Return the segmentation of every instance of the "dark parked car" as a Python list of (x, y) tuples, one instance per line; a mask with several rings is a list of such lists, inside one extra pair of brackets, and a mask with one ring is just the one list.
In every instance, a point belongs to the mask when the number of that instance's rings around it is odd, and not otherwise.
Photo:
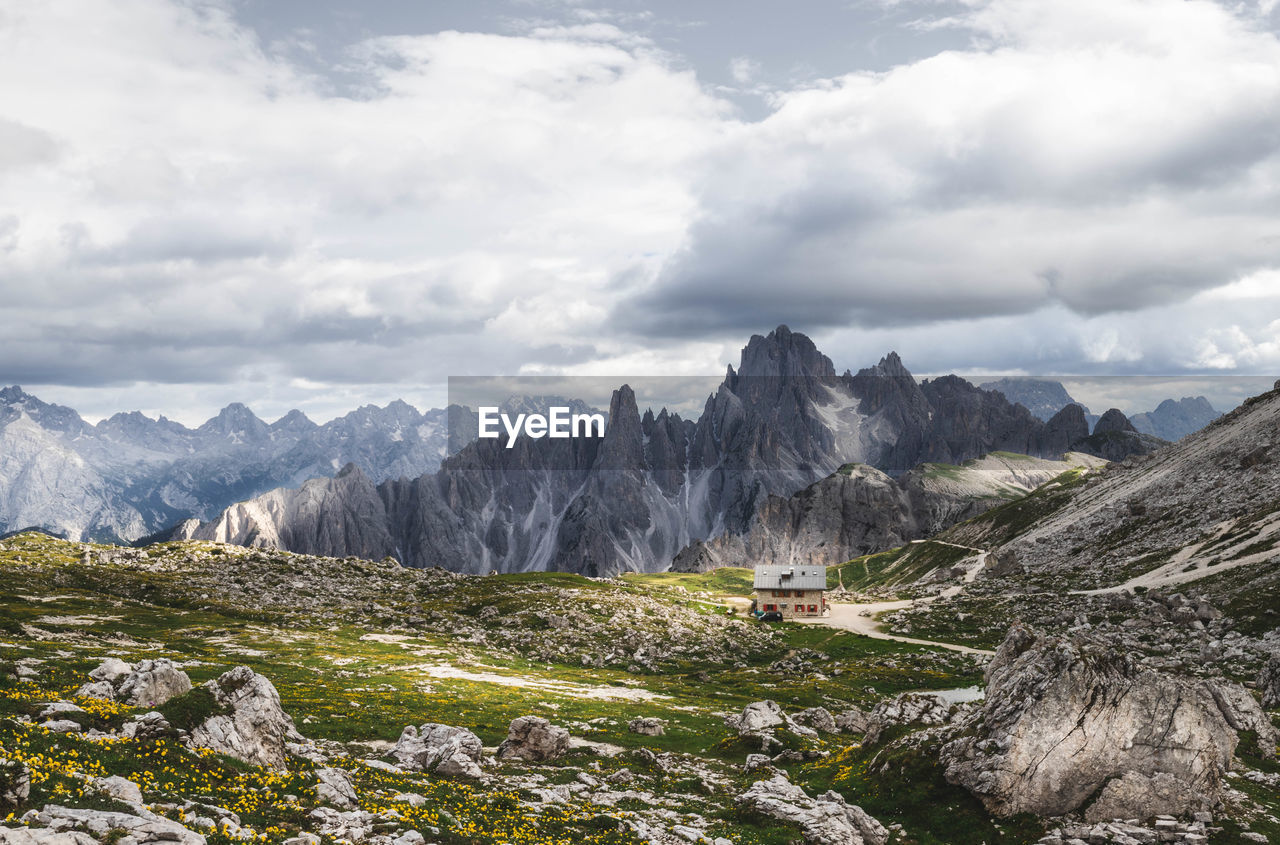
[(764, 622), (779, 622), (784, 620), (782, 613), (775, 611), (765, 612), (759, 616), (759, 621)]

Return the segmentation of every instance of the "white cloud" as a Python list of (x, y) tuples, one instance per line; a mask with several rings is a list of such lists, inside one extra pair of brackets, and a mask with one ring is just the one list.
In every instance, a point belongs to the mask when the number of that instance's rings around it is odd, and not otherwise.
[[(50, 1), (0, 14), (0, 283), (9, 329), (0, 342), (0, 381), (131, 390), (150, 403), (168, 383), (182, 402), (212, 402), (248, 389), (277, 401), (325, 402), (308, 391), (336, 385), (335, 402), (376, 383), (384, 401), (465, 372), (720, 371), (748, 334), (784, 322), (818, 335), (841, 366), (859, 367), (894, 345), (918, 368), (1198, 370), (1280, 367), (1275, 325), (1260, 316), (1280, 312), (1280, 40), (1258, 25), (1260, 10), (1196, 0), (979, 0), (940, 24), (970, 32), (974, 45), (874, 73), (858, 72), (770, 95), (771, 114), (747, 123), (676, 58), (628, 30), (627, 18), (596, 13), (528, 26), (525, 36), (453, 32), (372, 39), (352, 46), (341, 69), (347, 96), (294, 60), (306, 38), (265, 46), (220, 3)], [(758, 77), (758, 65), (742, 56), (730, 68), (741, 85)]]

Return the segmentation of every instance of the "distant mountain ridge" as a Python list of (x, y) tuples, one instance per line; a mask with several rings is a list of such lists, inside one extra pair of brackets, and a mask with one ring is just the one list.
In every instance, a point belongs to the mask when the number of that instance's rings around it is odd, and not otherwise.
[[(188, 535), (238, 544), (280, 546), (299, 552), (379, 558), (391, 554), (408, 566), (438, 566), (462, 572), (558, 570), (600, 575), (665, 569), (680, 550), (697, 540), (746, 531), (759, 506), (772, 496), (788, 496), (851, 462), (865, 463), (895, 477), (924, 462), (957, 464), (998, 450), (1057, 459), (1090, 435), (1081, 408), (1072, 405), (1045, 422), (997, 392), (983, 390), (954, 375), (917, 382), (894, 352), (869, 369), (840, 374), (809, 338), (782, 325), (766, 336), (753, 336), (695, 422), (667, 412), (639, 414), (632, 389), (624, 385), (613, 394), (605, 437), (573, 440), (518, 440), (511, 450), (494, 440), (476, 441), (444, 461), (439, 472), (377, 484), (354, 467), (336, 479), (312, 481), (297, 490), (282, 490), (236, 505)], [(1161, 443), (1124, 432), (1110, 446), (1143, 454)], [(344, 525), (339, 533), (319, 526)]]
[[(1203, 396), (1163, 400), (1155, 410), (1132, 415), (1128, 419), (1137, 432), (1173, 442), (1201, 429), (1222, 415)], [(1030, 377), (1007, 377), (997, 380), (980, 384), (983, 389), (1000, 391), (1010, 402), (1022, 404), (1038, 418), (1046, 421), (1069, 404), (1079, 405), (1083, 410), (1092, 432), (1101, 417), (1090, 412), (1089, 408), (1071, 396), (1060, 382), (1051, 379)]]
[(118, 413), (92, 426), (71, 408), (45, 402), (15, 386), (0, 389), (0, 531), (35, 525), (75, 539), (135, 540), (190, 518), (209, 519), (231, 504), (281, 485), (296, 485), (314, 477), (331, 475), (350, 462), (375, 479), (414, 477), (437, 468), (444, 456), (447, 437), (447, 411), (420, 412), (399, 399), (382, 408), (369, 404), (320, 426), (295, 409), (269, 425), (244, 405), (234, 402), (194, 430), (162, 416), (157, 420), (137, 412)]

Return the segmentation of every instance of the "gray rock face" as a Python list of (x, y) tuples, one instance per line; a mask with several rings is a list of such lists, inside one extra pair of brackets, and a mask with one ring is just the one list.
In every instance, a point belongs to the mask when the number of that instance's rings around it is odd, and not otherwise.
[[(196, 536), (343, 556), (396, 554), (404, 565), (466, 572), (552, 570), (607, 576), (626, 571), (659, 571), (694, 541), (747, 532), (758, 510), (773, 496), (788, 497), (849, 463), (861, 463), (894, 476), (926, 461), (956, 464), (1000, 449), (1058, 459), (1074, 435), (1068, 421), (1049, 426), (996, 392), (984, 391), (955, 376), (917, 383), (895, 353), (856, 374), (840, 374), (809, 338), (781, 326), (767, 336), (753, 336), (695, 423), (666, 412), (640, 415), (633, 390), (624, 385), (612, 396), (604, 438), (562, 440), (519, 438), (511, 449), (498, 440), (477, 440), (445, 460), (439, 472), (409, 480), (351, 483), (338, 479), (296, 491), (277, 491), (231, 508)], [(902, 540), (901, 522), (879, 516), (880, 492), (850, 484), (852, 514), (845, 543), (879, 548)], [(808, 523), (812, 537), (832, 527), (844, 511), (843, 496), (829, 498)], [(784, 523), (792, 504), (771, 505)], [(817, 546), (806, 539), (797, 546), (797, 554)]]
[(17, 761), (7, 760), (0, 760), (0, 808), (11, 808), (16, 807), (27, 800), (30, 790), (30, 772), (27, 766)]
[(95, 681), (115, 682), (133, 671), (132, 665), (116, 657), (108, 657), (97, 667), (89, 672), (89, 677)]
[(1152, 435), (1168, 441), (1176, 441), (1201, 429), (1222, 415), (1209, 402), (1203, 395), (1195, 397), (1184, 397), (1179, 400), (1166, 399), (1160, 403), (1154, 411), (1135, 414), (1129, 418), (1132, 425), (1139, 432)]
[(287, 757), (286, 740), (296, 734), (292, 719), (282, 710), (278, 693), (270, 680), (241, 665), (204, 684), (204, 688), (210, 691), (222, 712), (213, 715), (192, 730), (191, 739), (195, 745), (211, 748), (255, 765), (278, 769), (283, 768)]
[(189, 677), (166, 658), (151, 660), (143, 660), (127, 675), (120, 679), (116, 688), (116, 698), (132, 706), (155, 706), (163, 703), (174, 697), (190, 691), (192, 687)]
[(1129, 457), (1149, 454), (1167, 445), (1168, 441), (1152, 435), (1139, 432), (1121, 411), (1113, 408), (1108, 410), (1098, 421), (1094, 428), (1093, 433), (1073, 444), (1072, 448), (1102, 457), (1110, 461), (1121, 461)]
[(141, 791), (137, 784), (121, 776), (95, 777), (89, 783), (89, 788), (95, 792), (113, 799), (132, 804), (141, 805), (143, 799)]
[[(949, 781), (967, 788), (997, 817), (1026, 812), (1048, 817), (1083, 810), (1087, 820), (1145, 817), (1212, 809), (1222, 798), (1223, 780), (1238, 740), (1231, 721), (1260, 725), (1266, 720), (1246, 691), (1241, 697), (1227, 685), (1172, 676), (1137, 667), (1130, 657), (1091, 639), (1066, 640), (1044, 637), (1022, 626), (1014, 626), (988, 667), (985, 706), (971, 718), (964, 735), (944, 746), (941, 757)], [(1233, 714), (1228, 718), (1220, 701), (1226, 701)]]
[(828, 792), (815, 798), (806, 794), (802, 788), (789, 782), (785, 775), (779, 774), (768, 780), (757, 781), (744, 793), (737, 798), (739, 805), (770, 817), (800, 825), (806, 840), (813, 845), (884, 845), (890, 837), (887, 829), (858, 806), (849, 804), (838, 793)]
[(663, 719), (652, 717), (638, 717), (628, 722), (628, 729), (633, 733), (648, 736), (660, 736), (664, 734), (665, 730)]
[(39, 811), (36, 820), (39, 825), (46, 827), (82, 829), (97, 839), (104, 837), (111, 831), (119, 829), (139, 843), (165, 842), (180, 845), (205, 845), (206, 840), (204, 836), (177, 823), (140, 807), (133, 813), (70, 808), (49, 804)]
[(1269, 709), (1280, 709), (1280, 654), (1271, 656), (1259, 674), (1257, 685), (1262, 694), (1262, 707)]
[(269, 426), (241, 404), (232, 404), (199, 428), (191, 429), (163, 418), (155, 420), (138, 413), (118, 414), (94, 426), (85, 423), (73, 409), (45, 403), (15, 387), (0, 389), (0, 451), (8, 460), (0, 472), (0, 532), (36, 525), (70, 537), (131, 541), (175, 525), (188, 518), (209, 519), (233, 503), (283, 485), (296, 485), (307, 479), (332, 475), (337, 467), (353, 462), (375, 480), (414, 476), (437, 469), (447, 446), (447, 411), (435, 410), (422, 414), (399, 400), (382, 409), (369, 405), (319, 427), (296, 410)]
[(115, 690), (112, 684), (108, 680), (87, 683), (78, 688), (74, 694), (77, 697), (97, 699), (111, 701), (115, 701)]
[(841, 729), (837, 724), (835, 719), (827, 709), (822, 707), (812, 707), (801, 711), (794, 716), (795, 721), (820, 733), (839, 733)]
[(1111, 408), (1103, 414), (1094, 427), (1093, 434), (1102, 434), (1114, 432), (1133, 432), (1137, 431), (1126, 416), (1119, 409)]
[(474, 733), (466, 729), (431, 722), (420, 727), (406, 726), (391, 753), (403, 767), (457, 777), (480, 778), (484, 775), (481, 768), (483, 749), (481, 741)]
[(345, 772), (339, 769), (326, 767), (317, 769), (315, 773), (318, 780), (316, 787), (316, 795), (318, 800), (345, 809), (353, 809), (359, 806), (358, 796)]
[(742, 712), (725, 718), (726, 725), (738, 732), (740, 736), (759, 735), (777, 728), (784, 728), (800, 736), (816, 738), (818, 733), (813, 728), (807, 727), (785, 713), (777, 702), (770, 700), (764, 700), (747, 705)]
[(722, 566), (739, 566), (748, 561), (790, 562), (833, 566), (856, 557), (894, 548), (912, 540), (927, 538), (950, 526), (1008, 502), (1011, 496), (1023, 494), (1071, 469), (1104, 463), (1087, 455), (1072, 453), (1060, 461), (1011, 455), (993, 455), (971, 460), (960, 466), (922, 465), (896, 479), (865, 464), (851, 464), (790, 496), (768, 496), (759, 507), (744, 534), (725, 534), (689, 545), (672, 562), (672, 571), (701, 573)]
[(910, 724), (933, 725), (941, 725), (947, 722), (952, 712), (952, 706), (939, 696), (926, 693), (903, 693), (893, 698), (880, 702), (867, 717), (864, 742), (868, 744), (876, 743), (886, 729), (893, 726)]
[(129, 738), (146, 739), (156, 739), (170, 735), (174, 732), (171, 726), (162, 714), (157, 711), (151, 711), (147, 713), (135, 716), (121, 727), (121, 734)]
[(1021, 404), (1040, 420), (1048, 421), (1065, 408), (1072, 405), (1080, 409), (1082, 416), (1089, 413), (1088, 408), (1076, 401), (1060, 382), (1048, 379), (1028, 378), (1003, 378), (998, 380), (983, 383), (979, 386), (985, 390), (1000, 392), (1011, 402)]
[(843, 711), (835, 716), (834, 720), (838, 728), (842, 731), (855, 734), (862, 734), (866, 732), (870, 724), (870, 717), (867, 712), (854, 708)]
[(518, 758), (537, 762), (555, 759), (563, 755), (569, 748), (569, 734), (566, 729), (553, 725), (545, 719), (533, 716), (522, 716), (510, 722), (508, 737), (499, 747), (496, 755), (499, 759)]

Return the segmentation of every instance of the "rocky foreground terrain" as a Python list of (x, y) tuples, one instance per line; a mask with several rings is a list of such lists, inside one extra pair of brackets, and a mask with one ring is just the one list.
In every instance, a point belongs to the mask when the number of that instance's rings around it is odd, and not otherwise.
[(749, 586), (745, 573), (664, 574), (605, 581), (552, 573), (479, 576), (193, 542), (130, 549), (77, 544), (26, 533), (0, 547), (0, 800), (7, 804), (0, 842), (81, 845), (100, 843), (364, 842), (379, 845), (442, 843), (870, 843), (1261, 842), (1280, 834), (1280, 777), (1273, 724), (1280, 701), (1280, 659), (1260, 663), (1249, 688), (1207, 666), (1195, 675), (1116, 652), (1096, 630), (1057, 634), (1015, 626), (993, 658), (868, 638), (826, 627), (761, 625), (731, 611)]

